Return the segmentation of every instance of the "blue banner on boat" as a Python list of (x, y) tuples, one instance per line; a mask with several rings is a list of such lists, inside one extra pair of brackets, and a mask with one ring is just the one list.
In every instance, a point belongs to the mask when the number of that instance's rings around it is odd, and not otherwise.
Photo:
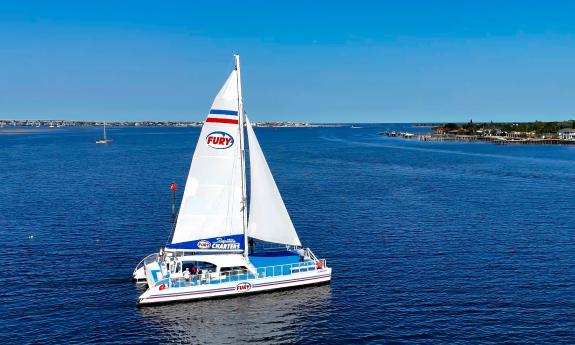
[(200, 250), (205, 251), (205, 250), (218, 251), (235, 251), (244, 250), (244, 235), (234, 235), (230, 236), (226, 236), (211, 238), (197, 240), (177, 243), (168, 244), (167, 248), (172, 249)]

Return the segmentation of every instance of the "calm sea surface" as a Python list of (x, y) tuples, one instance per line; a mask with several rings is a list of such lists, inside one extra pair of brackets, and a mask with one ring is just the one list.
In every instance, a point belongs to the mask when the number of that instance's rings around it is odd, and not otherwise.
[(0, 276), (0, 342), (5, 343), (63, 344), (68, 343), (201, 343), (232, 344), (252, 342), (275, 343), (474, 343), (575, 343), (575, 146), (500, 146), (478, 143), (430, 143), (380, 137), (375, 134), (384, 129), (402, 129), (403, 125), (384, 125), (359, 128), (257, 128), (256, 132), (303, 243), (335, 269), (331, 285), (227, 299), (138, 308), (135, 302), (142, 289), (130, 281), (132, 270), (142, 257), (159, 249), (169, 236), (171, 211), (170, 182), (184, 186), (199, 128), (109, 128), (113, 144), (106, 146), (93, 143), (102, 133), (100, 128), (61, 128), (26, 134), (0, 134), (0, 222), (2, 269)]

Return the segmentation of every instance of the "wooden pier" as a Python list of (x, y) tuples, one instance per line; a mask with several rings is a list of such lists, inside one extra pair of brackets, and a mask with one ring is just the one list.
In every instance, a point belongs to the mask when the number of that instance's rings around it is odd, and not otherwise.
[(453, 136), (445, 135), (420, 135), (416, 137), (421, 141), (450, 141), (465, 142), (480, 141), (487, 142), (499, 145), (575, 145), (575, 140), (549, 139), (527, 138), (522, 139), (490, 136), (457, 135)]
[(432, 141), (441, 142), (445, 141), (450, 142), (474, 142), (478, 141), (487, 142), (499, 145), (575, 145), (575, 140), (553, 139), (527, 138), (511, 138), (499, 136), (458, 135), (432, 134), (418, 134), (403, 132), (391, 132), (387, 131), (378, 133), (380, 135), (395, 137), (406, 139), (413, 139), (421, 141)]

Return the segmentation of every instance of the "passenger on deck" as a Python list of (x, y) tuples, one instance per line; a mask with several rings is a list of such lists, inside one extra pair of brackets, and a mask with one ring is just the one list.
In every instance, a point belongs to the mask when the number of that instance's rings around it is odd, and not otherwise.
[(190, 279), (190, 273), (188, 268), (187, 267), (183, 274), (184, 279), (187, 281), (191, 280)]
[(191, 274), (194, 275), (197, 273), (197, 268), (193, 265), (192, 264), (191, 270)]
[(296, 252), (297, 252), (299, 256), (299, 260), (300, 262), (304, 262), (305, 254), (305, 250), (301, 248), (297, 249)]

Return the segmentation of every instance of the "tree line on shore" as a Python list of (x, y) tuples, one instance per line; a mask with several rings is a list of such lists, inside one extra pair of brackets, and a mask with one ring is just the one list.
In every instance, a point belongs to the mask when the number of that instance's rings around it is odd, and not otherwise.
[(533, 132), (539, 135), (550, 133), (556, 133), (560, 130), (566, 128), (575, 128), (575, 120), (545, 122), (539, 121), (515, 123), (497, 123), (493, 122), (485, 123), (474, 123), (471, 119), (467, 124), (447, 123), (441, 126), (433, 126), (434, 131), (442, 130), (446, 132), (457, 132), (461, 134), (474, 134), (481, 130), (492, 130), (496, 129), (506, 132)]

